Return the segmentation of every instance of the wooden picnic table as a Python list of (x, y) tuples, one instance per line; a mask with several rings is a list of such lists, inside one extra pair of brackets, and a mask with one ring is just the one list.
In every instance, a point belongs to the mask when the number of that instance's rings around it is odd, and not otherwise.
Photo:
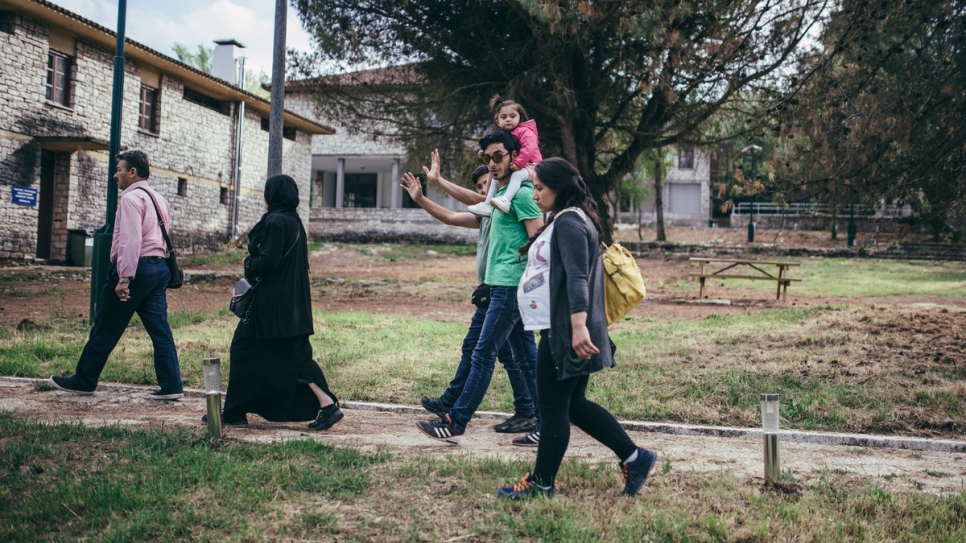
[[(699, 272), (691, 272), (688, 276), (700, 278), (700, 290), (699, 297), (704, 298), (705, 279), (731, 278), (757, 280), (771, 280), (777, 282), (777, 289), (776, 300), (787, 301), (787, 288), (790, 282), (803, 280), (799, 278), (792, 278), (787, 275), (791, 267), (800, 266), (801, 262), (787, 262), (705, 257), (691, 257), (690, 262), (699, 264)], [(722, 273), (739, 267), (743, 271), (749, 268), (761, 273), (755, 274), (748, 274)], [(724, 264), (722, 268), (710, 271), (710, 265)], [(777, 267), (777, 275), (765, 270), (771, 266)]]

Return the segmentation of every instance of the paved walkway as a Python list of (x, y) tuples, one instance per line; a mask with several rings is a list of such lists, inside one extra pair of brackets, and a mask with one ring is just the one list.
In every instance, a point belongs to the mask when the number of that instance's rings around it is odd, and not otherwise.
[[(799, 432), (783, 434), (781, 448), (781, 469), (790, 470), (796, 482), (815, 485), (826, 471), (850, 478), (857, 484), (874, 484), (892, 491), (921, 491), (937, 494), (959, 493), (966, 489), (966, 455), (963, 442)], [(353, 446), (368, 451), (388, 449), (397, 455), (440, 456), (462, 454), (532, 461), (536, 450), (511, 446), (512, 435), (497, 434), (489, 427), (509, 414), (482, 412), (472, 421), (461, 446), (443, 445), (427, 438), (415, 428), (414, 421), (432, 416), (418, 407), (345, 402), (346, 418), (327, 432), (308, 432), (305, 423), (273, 424), (251, 415), (248, 427), (226, 427), (226, 438), (254, 441), (265, 441), (309, 438), (335, 445)], [(62, 421), (81, 421), (89, 425), (116, 425), (136, 427), (171, 425), (204, 428), (200, 420), (206, 409), (202, 391), (191, 391), (179, 402), (161, 402), (148, 399), (151, 388), (123, 385), (102, 384), (93, 396), (75, 395), (56, 390), (39, 391), (35, 385), (38, 380), (0, 377), (0, 410), (11, 411), (18, 417)], [(634, 422), (626, 422), (632, 436), (640, 445), (660, 451), (658, 474), (666, 469), (672, 472), (707, 472), (726, 471), (742, 480), (761, 480), (763, 470), (761, 433), (753, 429), (717, 428)], [(594, 462), (616, 462), (611, 452), (575, 428), (568, 456)]]

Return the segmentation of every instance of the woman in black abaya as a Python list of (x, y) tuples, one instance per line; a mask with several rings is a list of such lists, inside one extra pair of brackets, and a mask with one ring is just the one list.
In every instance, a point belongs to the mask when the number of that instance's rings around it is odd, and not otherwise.
[(257, 288), (251, 317), (239, 321), (231, 344), (229, 381), (223, 417), (224, 424), (247, 424), (246, 413), (254, 413), (272, 422), (305, 421), (315, 419), (308, 427), (314, 430), (326, 430), (343, 418), (336, 396), (329, 390), (324, 374), (313, 358), (308, 336), (314, 333), (311, 306), (306, 233), (296, 209), (299, 203), (298, 189), (294, 180), (286, 175), (276, 175), (267, 180), (263, 194), (269, 209), (249, 233), (249, 256), (244, 259), (245, 278)]

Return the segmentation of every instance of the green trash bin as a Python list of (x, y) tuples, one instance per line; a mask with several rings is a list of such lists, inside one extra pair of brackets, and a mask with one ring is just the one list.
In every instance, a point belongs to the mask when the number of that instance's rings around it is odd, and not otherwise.
[(92, 234), (82, 229), (72, 229), (68, 231), (68, 254), (70, 266), (91, 267), (93, 247), (93, 239)]

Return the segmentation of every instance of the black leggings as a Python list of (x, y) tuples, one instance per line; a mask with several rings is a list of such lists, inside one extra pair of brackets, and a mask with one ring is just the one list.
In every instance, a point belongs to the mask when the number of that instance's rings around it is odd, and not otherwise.
[(604, 408), (586, 399), (585, 394), (588, 381), (588, 375), (559, 381), (545, 330), (541, 334), (538, 350), (536, 380), (541, 423), (539, 444), (534, 475), (539, 484), (546, 486), (553, 484), (569, 443), (571, 422), (595, 439), (612, 450), (622, 462), (638, 448), (617, 420)]

